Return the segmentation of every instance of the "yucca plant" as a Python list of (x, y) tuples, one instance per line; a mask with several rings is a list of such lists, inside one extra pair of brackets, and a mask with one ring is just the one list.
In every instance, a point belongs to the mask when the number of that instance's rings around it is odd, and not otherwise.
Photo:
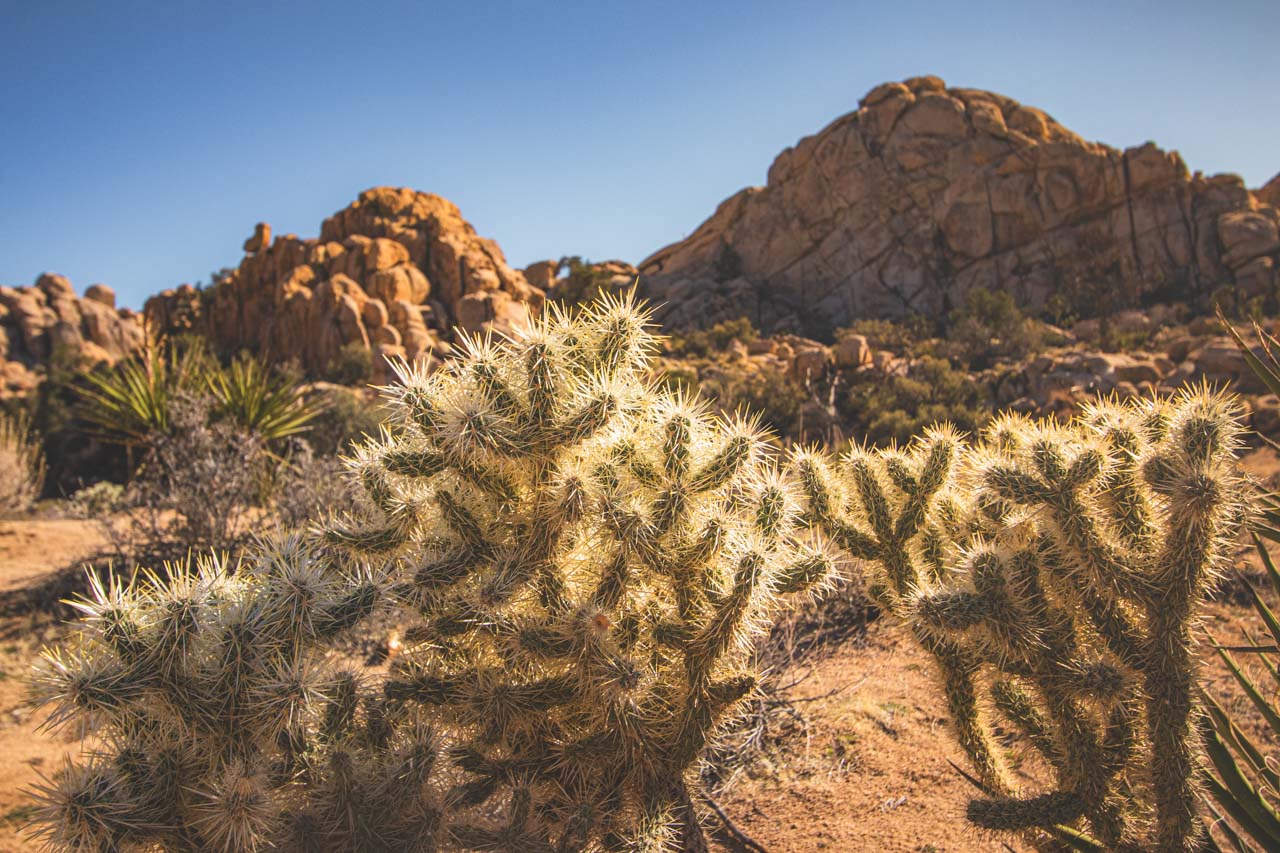
[[(1275, 804), (1280, 795), (1280, 759), (1259, 746), (1214, 695), (1206, 695), (1207, 714), (1201, 727), (1212, 767), (1206, 769), (1204, 777), (1217, 828), (1231, 846), (1238, 850), (1266, 850), (1280, 848), (1280, 821)], [(1246, 644), (1227, 647), (1217, 646), (1217, 652), (1273, 737), (1280, 738), (1280, 708), (1275, 699), (1280, 680), (1274, 655), (1280, 655), (1280, 622), (1249, 579), (1240, 578), (1266, 633), (1261, 641), (1251, 633), (1246, 633)], [(1272, 393), (1280, 394), (1280, 342), (1254, 322), (1253, 330), (1260, 343), (1260, 352), (1252, 349), (1219, 309), (1219, 319), (1230, 334), (1252, 371)], [(1280, 501), (1274, 493), (1260, 494), (1253, 535), (1254, 544), (1273, 592), (1280, 596), (1280, 575), (1263, 539), (1280, 542)], [(1259, 662), (1266, 675), (1260, 685), (1234, 655)]]
[(29, 417), (25, 413), (9, 414), (0, 411), (0, 513), (11, 513), (25, 511), (39, 496), (43, 487), (45, 470), (44, 456), (37, 436), (32, 433)]
[(176, 347), (149, 334), (142, 350), (105, 371), (86, 373), (87, 387), (77, 389), (82, 399), (80, 416), (90, 424), (96, 437), (133, 450), (146, 445), (154, 434), (168, 433), (170, 403), (175, 394), (193, 390), (202, 382), (210, 360), (201, 341), (194, 339), (186, 347)]
[[(1280, 849), (1280, 817), (1275, 809), (1280, 793), (1280, 759), (1257, 744), (1214, 695), (1207, 693), (1205, 700), (1207, 712), (1202, 728), (1207, 751), (1213, 765), (1204, 772), (1210, 808), (1214, 813), (1219, 831), (1237, 851)], [(1241, 578), (1266, 633), (1262, 639), (1246, 631), (1245, 644), (1225, 647), (1220, 645), (1215, 648), (1245, 696), (1274, 738), (1280, 738), (1280, 708), (1275, 699), (1280, 680), (1275, 658), (1280, 652), (1280, 621), (1249, 580)], [(1280, 597), (1280, 574), (1261, 539), (1255, 535), (1255, 545), (1273, 593)], [(1247, 655), (1248, 659), (1259, 662), (1266, 674), (1261, 685), (1234, 657), (1238, 654)]]
[[(402, 365), (402, 383), (388, 390), (395, 421), (349, 460), (365, 509), (318, 526), (316, 543), (269, 550), (243, 581), (180, 580), (143, 594), (108, 585), (88, 608), (87, 640), (50, 659), (56, 718), (106, 724), (103, 753), (46, 785), (42, 825), (56, 847), (154, 845), (183, 849), (602, 851), (706, 850), (691, 790), (703, 748), (756, 683), (751, 644), (786, 597), (806, 592), (831, 574), (831, 561), (799, 525), (798, 496), (766, 454), (766, 440), (751, 420), (713, 418), (699, 401), (653, 389), (646, 379), (654, 339), (631, 302), (607, 299), (572, 317), (554, 310), (510, 340), (472, 339), (458, 358), (430, 375)], [(319, 641), (363, 611), (383, 585), (402, 627), (400, 652), (381, 682), (346, 674), (313, 678)], [(209, 729), (208, 747), (174, 770), (173, 747)], [(377, 566), (385, 586), (366, 573), (348, 580), (352, 566)], [(197, 636), (173, 622), (208, 627)]]
[(217, 402), (218, 411), (242, 429), (254, 433), (266, 442), (273, 443), (309, 431), (312, 423), (325, 409), (322, 401), (308, 399), (296, 379), (282, 372), (274, 371), (259, 358), (242, 352), (227, 367), (208, 370), (205, 375), (205, 383)]
[[(1234, 461), (1239, 431), (1234, 403), (1204, 390), (1188, 390), (1169, 399), (1097, 403), (1071, 424), (1037, 422), (1016, 415), (999, 418), (971, 445), (946, 430), (934, 430), (904, 450), (854, 451), (837, 463), (814, 451), (799, 453), (795, 464), (808, 492), (807, 518), (847, 552), (877, 568), (875, 593), (885, 608), (909, 624), (916, 639), (935, 659), (957, 739), (985, 795), (968, 804), (967, 818), (979, 827), (1080, 849), (1188, 851), (1205, 841), (1198, 796), (1203, 755), (1198, 734), (1200, 695), (1194, 639), (1199, 613), (1244, 518), (1247, 489)], [(1018, 791), (993, 734), (997, 724), (1016, 734), (1052, 769), (1052, 783), (1042, 791)]]

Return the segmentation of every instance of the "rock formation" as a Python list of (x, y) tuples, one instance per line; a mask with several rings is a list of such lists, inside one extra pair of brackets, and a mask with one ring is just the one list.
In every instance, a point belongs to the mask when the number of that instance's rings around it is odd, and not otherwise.
[(59, 349), (76, 360), (112, 363), (141, 346), (144, 336), (141, 317), (131, 309), (116, 309), (114, 292), (103, 284), (90, 285), (82, 298), (77, 297), (71, 283), (63, 276), (45, 273), (30, 287), (0, 287), (0, 398), (28, 393), (39, 384), (39, 371)]
[(770, 168), (766, 187), (747, 188), (726, 200), (690, 237), (655, 253), (640, 265), (642, 294), (663, 304), (658, 317), (669, 327), (705, 326), (744, 315), (765, 331), (790, 330), (820, 336), (857, 318), (945, 314), (976, 287), (1012, 292), (1023, 306), (1054, 309), (1055, 300), (1078, 315), (1142, 304), (1147, 297), (1205, 304), (1224, 285), (1246, 298), (1275, 296), (1280, 239), (1275, 180), (1254, 196), (1235, 175), (1193, 176), (1178, 155), (1148, 144), (1122, 151), (1082, 139), (1041, 111), (995, 93), (948, 87), (934, 76), (877, 86), (861, 100), (859, 109), (781, 153)]
[(277, 361), (296, 359), (307, 372), (322, 375), (345, 345), (372, 348), (378, 379), (385, 379), (388, 358), (432, 359), (448, 348), (445, 340), (455, 326), (472, 333), (509, 330), (540, 310), (543, 293), (507, 264), (496, 242), (480, 237), (449, 200), (417, 191), (384, 187), (365, 191), (354, 203), (323, 222), (318, 240), (285, 235), (272, 240), (270, 226), (260, 222), (244, 246), (247, 254), (232, 274), (202, 293), (186, 285), (148, 299), (145, 315), (167, 333), (188, 330), (206, 335), (217, 350), (228, 354), (245, 348)]
[(1264, 185), (1253, 193), (1259, 203), (1269, 205), (1275, 207), (1280, 207), (1280, 172), (1274, 176)]

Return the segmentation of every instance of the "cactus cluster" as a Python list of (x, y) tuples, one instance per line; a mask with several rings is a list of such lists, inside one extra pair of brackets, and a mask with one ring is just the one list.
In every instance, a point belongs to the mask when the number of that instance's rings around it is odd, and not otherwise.
[(360, 566), (336, 566), (297, 536), (264, 545), (254, 559), (233, 567), (213, 557), (167, 566), (163, 575), (145, 573), (128, 584), (92, 577), (90, 593), (77, 606), (85, 613), (78, 634), (62, 648), (46, 651), (36, 686), (54, 705), (48, 722), (90, 738), (83, 762), (68, 766), (37, 790), (42, 803), (37, 826), (50, 849), (92, 851), (128, 848), (178, 850), (244, 850), (277, 833), (291, 810), (300, 807), (323, 729), (323, 699), (343, 683), (342, 674), (326, 667), (318, 649), (372, 611), (379, 596), (379, 581)]
[[(1202, 761), (1197, 732), (1199, 704), (1194, 637), (1197, 614), (1245, 519), (1245, 487), (1234, 461), (1239, 427), (1232, 402), (1203, 390), (1189, 390), (1170, 399), (1096, 403), (1069, 425), (1010, 415), (999, 418), (971, 445), (945, 429), (934, 429), (905, 449), (854, 450), (835, 464), (818, 452), (799, 452), (794, 463), (807, 495), (806, 518), (846, 552), (875, 566), (875, 594), (884, 607), (908, 623), (915, 639), (935, 658), (956, 737), (986, 795), (970, 802), (966, 816), (981, 829), (1022, 833), (1025, 837), (1110, 849), (1192, 850), (1204, 838), (1198, 815), (1196, 779)], [(1016, 791), (996, 731), (1018, 734), (1052, 771), (1052, 787), (1043, 791)]]
[[(801, 497), (777, 468), (754, 421), (714, 416), (697, 400), (656, 388), (647, 379), (653, 339), (642, 313), (626, 299), (607, 299), (572, 317), (554, 310), (510, 340), (472, 339), (462, 356), (429, 375), (406, 366), (389, 394), (392, 421), (348, 460), (366, 511), (320, 523), (307, 540), (271, 548), (248, 570), (183, 574), (138, 593), (111, 586), (97, 591), (75, 651), (50, 654), (47, 679), (58, 702), (54, 720), (78, 720), (103, 736), (98, 753), (48, 784), (43, 825), (54, 847), (106, 850), (134, 842), (176, 849), (647, 851), (706, 849), (688, 784), (704, 746), (756, 682), (751, 643), (785, 598), (823, 583), (833, 566), (800, 519)], [(381, 599), (400, 622), (401, 651), (377, 678), (326, 664), (321, 641)]]

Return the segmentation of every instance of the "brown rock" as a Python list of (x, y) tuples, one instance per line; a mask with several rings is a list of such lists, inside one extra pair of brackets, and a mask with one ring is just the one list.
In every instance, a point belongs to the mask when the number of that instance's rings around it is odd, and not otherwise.
[(831, 348), (835, 366), (842, 369), (854, 369), (871, 364), (873, 356), (866, 338), (861, 335), (845, 335)]
[(260, 222), (255, 227), (254, 233), (244, 242), (243, 247), (244, 251), (249, 254), (254, 254), (263, 250), (269, 247), (271, 243), (271, 229), (268, 223)]
[(372, 298), (367, 300), (362, 310), (362, 319), (366, 329), (373, 330), (386, 325), (388, 321), (388, 312), (385, 304), (380, 298)]
[(424, 302), (430, 293), (430, 285), (427, 279), (417, 267), (410, 264), (406, 263), (374, 272), (366, 279), (366, 289), (371, 296), (389, 303), (402, 299), (418, 305)]
[(550, 289), (556, 283), (556, 275), (560, 265), (557, 261), (546, 260), (534, 263), (524, 268), (523, 273), (530, 284), (545, 291)]
[(114, 290), (103, 284), (94, 284), (85, 290), (84, 299), (96, 302), (112, 309), (116, 308), (116, 296)]
[(510, 329), (541, 309), (543, 291), (530, 285), (523, 274), (508, 267), (498, 245), (477, 235), (452, 203), (436, 195), (382, 186), (362, 193), (356, 202), (325, 220), (318, 239), (303, 240), (288, 234), (271, 241), (268, 230), (235, 272), (201, 296), (179, 288), (148, 299), (146, 314), (161, 332), (189, 330), (205, 335), (218, 353), (231, 354), (245, 349), (262, 353), (272, 360), (296, 359), (311, 373), (323, 372), (340, 347), (355, 340), (372, 344), (380, 327), (393, 326), (409, 359), (444, 350), (429, 326), (448, 331), (456, 324), (463, 295), (486, 294), (470, 300), (468, 319), (485, 328)]
[(507, 294), (501, 291), (482, 291), (464, 296), (460, 301), (457, 308), (457, 321), (459, 328), (466, 332), (475, 334), (490, 331), (501, 334), (509, 334), (517, 328), (526, 324), (529, 318), (528, 309), (524, 304), (515, 301)]

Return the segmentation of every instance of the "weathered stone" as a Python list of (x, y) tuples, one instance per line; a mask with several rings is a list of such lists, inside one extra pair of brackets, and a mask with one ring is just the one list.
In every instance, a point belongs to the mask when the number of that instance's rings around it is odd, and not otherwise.
[(116, 308), (116, 296), (114, 290), (103, 284), (93, 284), (87, 288), (84, 295), (84, 299), (96, 302), (112, 309)]
[(271, 229), (269, 224), (260, 221), (255, 227), (254, 233), (243, 243), (243, 250), (249, 254), (254, 254), (269, 247), (271, 242)]
[(844, 335), (831, 349), (835, 365), (842, 369), (855, 369), (872, 363), (872, 353), (866, 338), (861, 335)]

